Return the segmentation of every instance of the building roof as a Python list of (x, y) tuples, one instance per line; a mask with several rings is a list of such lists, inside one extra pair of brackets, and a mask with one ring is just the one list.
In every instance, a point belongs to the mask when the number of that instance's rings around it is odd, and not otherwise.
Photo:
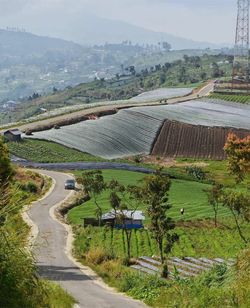
[(10, 133), (10, 134), (18, 136), (22, 134), (20, 130), (18, 129), (10, 129), (12, 130), (8, 130), (3, 133), (5, 134)]
[(115, 211), (113, 210), (103, 215), (102, 216), (102, 220), (107, 220), (114, 219), (119, 216), (122, 215), (124, 215), (127, 219), (140, 220), (145, 220), (145, 217), (142, 211), (135, 211), (127, 210), (123, 210)]

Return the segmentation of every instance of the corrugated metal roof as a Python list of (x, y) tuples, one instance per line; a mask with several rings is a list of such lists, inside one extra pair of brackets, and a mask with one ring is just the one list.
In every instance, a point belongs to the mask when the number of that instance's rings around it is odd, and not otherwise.
[(9, 133), (13, 135), (16, 135), (17, 136), (22, 134), (20, 130), (18, 129), (10, 129), (12, 130), (8, 130), (4, 132), (4, 134)]
[(145, 217), (142, 211), (123, 210), (116, 211), (113, 210), (103, 215), (102, 216), (102, 220), (105, 220), (114, 219), (119, 216), (124, 216), (128, 219), (139, 220), (145, 220)]

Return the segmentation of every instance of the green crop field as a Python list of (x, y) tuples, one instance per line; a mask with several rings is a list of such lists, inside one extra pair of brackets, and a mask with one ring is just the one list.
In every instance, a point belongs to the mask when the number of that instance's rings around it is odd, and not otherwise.
[(213, 99), (219, 99), (231, 102), (233, 102), (245, 104), (250, 104), (250, 95), (236, 95), (224, 94), (214, 93), (209, 96), (209, 97)]
[[(208, 204), (205, 190), (209, 188), (209, 185), (193, 181), (178, 180), (172, 180), (172, 185), (169, 196), (169, 201), (173, 206), (170, 211), (170, 216), (176, 220), (184, 219), (186, 220), (206, 218), (210, 218), (213, 217), (213, 210)], [(105, 181), (109, 181), (115, 179), (126, 185), (131, 184), (131, 185), (136, 184), (146, 175), (134, 172), (111, 170), (104, 170), (103, 174)], [(68, 215), (69, 221), (74, 224), (81, 224), (83, 218), (88, 218), (95, 217), (95, 206), (93, 200), (91, 200), (71, 210)], [(105, 191), (99, 198), (98, 200), (102, 207), (103, 212), (110, 211), (109, 198), (109, 192)], [(228, 213), (226, 209), (221, 208), (219, 213), (221, 217), (227, 216)], [(181, 208), (185, 208), (185, 217), (181, 216), (180, 211)], [(142, 205), (138, 208), (145, 211), (145, 209)], [(81, 175), (78, 171), (77, 176)]]
[(53, 142), (38, 140), (23, 139), (22, 142), (12, 142), (8, 143), (8, 145), (10, 152), (18, 157), (26, 159), (34, 162), (47, 163), (74, 162), (83, 161), (99, 161), (103, 159), (101, 159), (85, 153), (64, 146)]
[[(244, 248), (244, 246), (237, 232), (236, 228), (223, 227), (217, 228), (213, 228), (211, 224), (201, 221), (199, 226), (181, 227), (177, 227), (175, 231), (180, 235), (180, 240), (175, 244), (170, 256), (181, 257), (191, 256), (194, 257), (203, 257), (212, 258), (219, 257), (226, 258), (235, 257), (240, 250)], [(124, 234), (121, 230), (114, 230), (113, 234), (110, 228), (87, 227), (86, 229), (81, 228), (77, 229), (75, 246), (76, 252), (79, 255), (83, 253), (88, 249), (94, 249), (102, 247), (105, 250), (113, 249), (112, 253), (117, 257), (126, 257), (125, 239)], [(159, 255), (158, 249), (156, 243), (152, 238), (149, 231), (146, 228), (141, 230), (133, 230), (131, 250), (133, 257)], [(250, 232), (249, 225), (245, 225), (243, 229), (245, 233)], [(234, 225), (230, 218), (225, 224)]]

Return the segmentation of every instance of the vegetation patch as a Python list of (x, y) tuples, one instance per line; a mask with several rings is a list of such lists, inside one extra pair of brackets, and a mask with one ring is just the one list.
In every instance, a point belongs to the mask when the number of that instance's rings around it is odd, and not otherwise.
[(40, 308), (49, 307), (58, 307), (71, 308), (75, 300), (60, 287), (50, 282), (42, 280), (39, 278), (32, 253), (28, 252), (27, 248), (27, 237), (29, 232), (29, 228), (24, 222), (20, 214), (23, 207), (38, 198), (47, 191), (49, 184), (39, 175), (33, 172), (24, 170), (20, 168), (15, 169), (10, 163), (6, 146), (0, 141), (0, 244), (0, 306), (17, 308), (20, 307), (36, 307)]
[(9, 142), (8, 145), (11, 153), (16, 156), (30, 161), (42, 163), (54, 163), (67, 162), (90, 161), (100, 161), (101, 159), (85, 153), (64, 146), (56, 143), (47, 141), (39, 140), (27, 139), (23, 139), (22, 142)]
[[(185, 181), (180, 179), (172, 181), (172, 185), (169, 194), (169, 201), (173, 206), (170, 210), (170, 216), (176, 220), (180, 220), (185, 219), (185, 220), (205, 218), (209, 218), (213, 217), (213, 212), (212, 207), (209, 206), (205, 190), (207, 190), (210, 186), (210, 185), (191, 180)], [(103, 170), (103, 175), (106, 182), (110, 181), (114, 179), (125, 185), (133, 185), (139, 183), (146, 176), (143, 174), (135, 172), (111, 170)], [(71, 210), (68, 215), (69, 221), (74, 224), (83, 224), (83, 218), (96, 217), (95, 212), (95, 206), (93, 198), (85, 203)], [(98, 198), (98, 200), (101, 205), (103, 213), (110, 210), (109, 199), (109, 191), (104, 191)], [(222, 208), (219, 211), (219, 216), (224, 217), (228, 215), (228, 211)], [(185, 215), (181, 216), (180, 209), (185, 208)], [(138, 208), (145, 211), (145, 206), (142, 205)], [(80, 176), (82, 172), (77, 172), (76, 175)]]
[(239, 103), (244, 104), (250, 104), (250, 95), (235, 95), (225, 94), (214, 93), (210, 94), (209, 98), (214, 99), (218, 99), (226, 101)]

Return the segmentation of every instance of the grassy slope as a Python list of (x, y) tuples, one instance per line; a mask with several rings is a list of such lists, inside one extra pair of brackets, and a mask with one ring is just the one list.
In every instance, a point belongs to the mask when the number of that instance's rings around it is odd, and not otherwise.
[(7, 144), (11, 153), (17, 156), (34, 162), (49, 163), (66, 162), (89, 161), (99, 161), (103, 159), (93, 156), (64, 146), (53, 142), (38, 140), (23, 139), (23, 141), (18, 143), (16, 142), (11, 142)]
[[(75, 255), (81, 262), (90, 266), (110, 285), (131, 296), (144, 301), (150, 306), (166, 308), (166, 302), (169, 307), (216, 307), (219, 301), (223, 307), (236, 307), (236, 301), (239, 307), (247, 307), (250, 302), (249, 293), (249, 250), (245, 250), (245, 255), (240, 258), (241, 266), (227, 272), (222, 265), (211, 272), (205, 273), (195, 279), (184, 281), (164, 281), (154, 277), (138, 273), (123, 265), (123, 261), (126, 256), (126, 249), (124, 243), (124, 236), (120, 230), (115, 230), (112, 235), (110, 228), (100, 228), (75, 226), (76, 239), (75, 244)], [(178, 184), (173, 184), (169, 198), (176, 198), (177, 203), (190, 201), (194, 216), (192, 221), (183, 221), (178, 223), (176, 231), (180, 236), (179, 242), (174, 245), (171, 255), (181, 257), (187, 256), (212, 258), (219, 257), (227, 259), (236, 257), (245, 247), (240, 238), (232, 218), (220, 218), (219, 227), (215, 228), (212, 220), (197, 220), (197, 208), (201, 206), (202, 199), (205, 203), (205, 196), (201, 186), (209, 186), (204, 184), (191, 181), (181, 181), (177, 180)], [(132, 238), (132, 256), (136, 257), (144, 255), (150, 256), (158, 254), (157, 246), (146, 228), (142, 230), (134, 230)], [(206, 167), (207, 172), (221, 182), (231, 186), (234, 178), (228, 176), (225, 162), (211, 162)], [(141, 179), (142, 175), (136, 173), (104, 171), (105, 180), (109, 180), (115, 177), (125, 184), (132, 184)], [(92, 206), (90, 201), (83, 210), (83, 206), (78, 209), (72, 210), (69, 216), (76, 222), (80, 222), (79, 217), (88, 207)], [(244, 224), (243, 231), (246, 235), (250, 233), (250, 224)], [(171, 172), (181, 174), (182, 168), (177, 168)], [(113, 254), (114, 259), (106, 259)], [(82, 213), (77, 213), (80, 208)]]
[[(170, 202), (173, 206), (170, 212), (172, 217), (177, 220), (184, 219), (180, 214), (180, 210), (183, 206), (186, 212), (185, 215), (185, 220), (205, 218), (213, 217), (213, 212), (207, 203), (206, 193), (203, 191), (209, 188), (209, 185), (193, 181), (174, 180), (173, 179), (169, 197)], [(115, 179), (126, 185), (131, 184), (135, 184), (145, 176), (145, 175), (138, 173), (126, 171), (104, 170), (103, 174), (106, 181), (110, 181), (111, 179)], [(95, 217), (95, 207), (94, 202), (91, 200), (81, 206), (77, 207), (70, 211), (68, 216), (71, 223), (78, 224), (82, 222), (82, 218), (91, 217)], [(110, 211), (109, 198), (109, 192), (105, 191), (99, 198), (99, 202), (102, 206), (103, 212)], [(220, 209), (220, 216), (226, 216), (228, 212), (224, 209)], [(139, 208), (145, 211), (143, 205)]]

